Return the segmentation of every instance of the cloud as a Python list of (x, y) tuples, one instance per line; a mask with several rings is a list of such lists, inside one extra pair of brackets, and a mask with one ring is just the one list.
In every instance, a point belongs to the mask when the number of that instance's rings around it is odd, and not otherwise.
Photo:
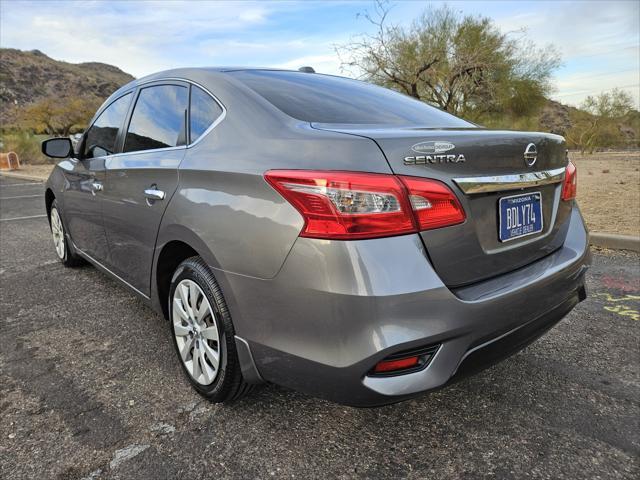
[(636, 103), (640, 103), (640, 2), (634, 1), (541, 2), (525, 11), (497, 17), (496, 22), (504, 32), (525, 32), (526, 37), (541, 46), (547, 43), (553, 44), (562, 53), (563, 65), (556, 74), (556, 92), (552, 97), (565, 103), (578, 104), (587, 96), (616, 87), (622, 87), (634, 96)]
[[(26, 49), (39, 49), (54, 58), (74, 62), (98, 61), (115, 65), (138, 77), (160, 70), (182, 66), (229, 65), (270, 66), (293, 69), (308, 64), (323, 73), (340, 74), (340, 62), (334, 51), (334, 45), (344, 43), (351, 37), (372, 27), (356, 13), (372, 8), (371, 0), (356, 2), (289, 2), (232, 1), (228, 2), (130, 1), (57, 2), (53, 1), (11, 2), (3, 1), (0, 22), (0, 46)], [(581, 2), (460, 2), (453, 0), (448, 3), (458, 11), (492, 17), (502, 31), (525, 36), (541, 47), (548, 43), (554, 44), (562, 53), (564, 65), (557, 73), (555, 98), (569, 103), (577, 104), (587, 95), (617, 86), (633, 85), (627, 88), (638, 101), (640, 58), (640, 1)], [(423, 2), (397, 2), (390, 16), (391, 21), (406, 25), (426, 7)]]
[(73, 62), (96, 61), (114, 64), (138, 77), (159, 70), (192, 63), (203, 39), (223, 51), (225, 43), (234, 42), (228, 36), (241, 35), (268, 20), (270, 12), (263, 3), (251, 2), (190, 3), (174, 2), (96, 2), (79, 4), (75, 2), (30, 2), (3, 4), (2, 27), (0, 31), (0, 45), (28, 49), (38, 48), (54, 58)]
[(238, 17), (239, 20), (252, 23), (256, 23), (261, 22), (265, 20), (266, 14), (265, 10), (261, 8), (256, 8), (252, 9), (249, 9), (240, 13)]

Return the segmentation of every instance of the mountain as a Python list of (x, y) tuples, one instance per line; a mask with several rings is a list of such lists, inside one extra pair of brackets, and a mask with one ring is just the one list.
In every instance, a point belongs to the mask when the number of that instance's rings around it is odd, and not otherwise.
[(54, 60), (38, 50), (24, 51), (14, 49), (0, 48), (0, 122), (2, 126), (9, 125), (15, 120), (18, 109), (43, 98), (86, 96), (93, 96), (104, 99), (121, 86), (135, 78), (112, 65), (94, 62), (75, 64)]

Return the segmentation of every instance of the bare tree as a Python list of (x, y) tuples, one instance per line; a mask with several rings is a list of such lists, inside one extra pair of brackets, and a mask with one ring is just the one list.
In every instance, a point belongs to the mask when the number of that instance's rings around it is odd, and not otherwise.
[(518, 113), (528, 113), (542, 104), (551, 87), (549, 80), (554, 69), (559, 66), (559, 57), (553, 48), (539, 49), (519, 36), (502, 33), (488, 17), (464, 16), (448, 7), (428, 8), (408, 27), (390, 24), (388, 20), (389, 4), (378, 0), (372, 12), (363, 13), (364, 18), (374, 26), (374, 33), (361, 35), (349, 43), (336, 48), (344, 71), (372, 82), (401, 92), (455, 114), (476, 118), (485, 113), (511, 111)]

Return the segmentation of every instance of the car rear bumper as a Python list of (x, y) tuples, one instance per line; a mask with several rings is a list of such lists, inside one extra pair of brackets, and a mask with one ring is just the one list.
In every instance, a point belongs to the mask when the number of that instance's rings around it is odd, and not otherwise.
[[(224, 275), (230, 295), (225, 292), (234, 320), (237, 335), (246, 341), (260, 376), (266, 380), (341, 403), (360, 406), (372, 406), (393, 403), (442, 386), (512, 354), (540, 336), (566, 315), (585, 296), (584, 275), (590, 262), (587, 233), (579, 209), (574, 207), (564, 246), (553, 253), (523, 268), (473, 285), (455, 289), (447, 289), (433, 269), (418, 234), (373, 240), (345, 242), (299, 238), (278, 275), (270, 281), (235, 275)], [(368, 375), (375, 364), (392, 354), (410, 349), (436, 346), (438, 350), (424, 369), (408, 374), (382, 377)]]

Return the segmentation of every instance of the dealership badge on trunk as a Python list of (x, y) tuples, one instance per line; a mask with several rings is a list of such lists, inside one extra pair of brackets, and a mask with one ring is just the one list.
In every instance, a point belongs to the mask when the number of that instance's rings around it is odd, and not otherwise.
[(455, 148), (455, 145), (449, 142), (443, 141), (424, 141), (426, 142), (415, 143), (411, 148), (414, 152), (424, 154), (433, 154), (442, 153), (446, 152)]
[(440, 163), (456, 163), (465, 162), (465, 157), (461, 154), (442, 154), (455, 148), (455, 144), (445, 141), (427, 141), (414, 144), (411, 148), (414, 152), (421, 154), (416, 156), (408, 156), (404, 158), (404, 165), (422, 165)]

